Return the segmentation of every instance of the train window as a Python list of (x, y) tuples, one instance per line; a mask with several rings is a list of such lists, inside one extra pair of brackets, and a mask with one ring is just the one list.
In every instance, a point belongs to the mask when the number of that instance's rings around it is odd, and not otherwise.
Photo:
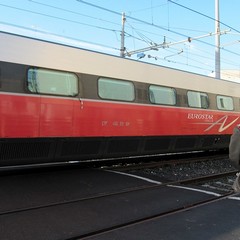
[(225, 96), (217, 96), (217, 108), (220, 110), (229, 110), (229, 111), (234, 109), (233, 103), (233, 99), (231, 97)]
[(78, 79), (76, 75), (72, 73), (65, 72), (53, 70), (42, 69), (34, 68), (30, 68), (28, 71), (27, 82), (28, 88), (30, 92), (36, 93), (49, 94), (54, 95), (75, 96), (78, 94)]
[(105, 78), (99, 78), (98, 83), (98, 92), (100, 97), (104, 99), (117, 100), (129, 101), (133, 101), (135, 99), (135, 95), (134, 86), (132, 82), (120, 80)]
[(190, 107), (201, 108), (207, 109), (209, 106), (209, 102), (208, 95), (205, 93), (192, 91), (188, 91), (187, 94), (188, 104)]
[(150, 102), (156, 104), (177, 105), (176, 104), (176, 93), (175, 89), (167, 87), (160, 86), (156, 86), (152, 85), (149, 88), (149, 94)]

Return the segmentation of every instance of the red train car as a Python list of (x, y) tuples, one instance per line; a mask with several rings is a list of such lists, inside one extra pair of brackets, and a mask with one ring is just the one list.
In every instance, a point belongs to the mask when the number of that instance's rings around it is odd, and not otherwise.
[(239, 84), (150, 64), (143, 63), (63, 45), (7, 33), (0, 31), (0, 166), (71, 161), (85, 161), (97, 159), (199, 150), (223, 149), (228, 147), (230, 136), (235, 125), (240, 123)]

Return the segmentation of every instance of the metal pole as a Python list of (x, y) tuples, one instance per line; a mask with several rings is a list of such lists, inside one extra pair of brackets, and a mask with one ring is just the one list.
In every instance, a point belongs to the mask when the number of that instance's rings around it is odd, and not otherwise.
[(125, 22), (126, 20), (125, 13), (122, 13), (122, 25), (121, 38), (121, 42), (120, 55), (121, 57), (125, 57), (125, 52), (124, 54), (125, 50), (124, 38), (125, 36), (124, 32)]
[(215, 31), (217, 34), (215, 36), (215, 78), (220, 79), (221, 77), (221, 73), (220, 75), (221, 70), (220, 65), (220, 31), (219, 14), (219, 0), (215, 0)]

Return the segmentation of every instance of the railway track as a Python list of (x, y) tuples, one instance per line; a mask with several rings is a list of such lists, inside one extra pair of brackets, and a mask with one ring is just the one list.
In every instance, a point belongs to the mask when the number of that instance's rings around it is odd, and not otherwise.
[(213, 191), (221, 194), (226, 193), (232, 192), (232, 186), (235, 179), (235, 176), (238, 171), (234, 170), (232, 170), (225, 172), (221, 173), (208, 175), (179, 181), (179, 184), (190, 185), (196, 186), (202, 188), (202, 189), (206, 189), (210, 191)]
[[(202, 189), (206, 189), (210, 191), (214, 191), (216, 193), (223, 194), (227, 192), (227, 193), (231, 193), (233, 192), (232, 187), (232, 185), (235, 179), (235, 176), (238, 171), (234, 170), (232, 170), (225, 172), (221, 173), (206, 175), (207, 176), (202, 176), (180, 180), (175, 181), (171, 181), (159, 182), (160, 186), (158, 186), (157, 187), (166, 186), (174, 186), (172, 185), (181, 186), (189, 186), (189, 185), (194, 188), (196, 187)], [(143, 187), (145, 188), (135, 189), (137, 190), (146, 189), (149, 187)]]
[(212, 198), (211, 200), (201, 201), (193, 204), (169, 211), (149, 217), (141, 219), (116, 226), (110, 228), (104, 229), (100, 230), (102, 231), (92, 232), (92, 233), (69, 239), (65, 239), (68, 240), (86, 240), (93, 237), (98, 237), (98, 235), (106, 234), (112, 231), (119, 230), (129, 227), (139, 224), (142, 224), (151, 221), (158, 220), (161, 218), (163, 218), (171, 215), (180, 213), (186, 211), (203, 206), (204, 205), (210, 204), (221, 200), (226, 199), (230, 197), (233, 197), (237, 194), (231, 193)]
[(224, 194), (232, 191), (232, 186), (236, 176), (237, 171), (231, 165), (228, 159), (228, 154), (220, 154), (214, 155), (197, 157), (195, 156), (189, 158), (173, 159), (165, 161), (151, 162), (148, 163), (130, 164), (122, 166), (114, 166), (108, 169), (115, 171), (119, 171), (142, 176), (146, 176), (152, 179), (160, 181), (166, 185), (172, 184), (191, 185), (196, 186), (209, 191), (213, 191), (219, 193)]
[[(212, 194), (207, 200), (202, 200), (195, 202), (190, 203), (186, 205), (163, 212), (150, 216), (132, 221), (126, 222), (122, 224), (99, 230), (99, 231), (94, 232), (73, 238), (67, 240), (93, 239), (96, 238), (104, 234), (107, 234), (113, 231), (120, 230), (141, 224), (148, 223), (146, 222), (158, 220), (165, 217), (176, 214), (186, 211), (201, 207), (205, 205), (215, 203), (219, 201), (233, 197), (235, 197), (239, 194), (235, 192), (229, 187), (224, 191), (221, 189), (223, 193), (219, 193), (219, 189)], [(128, 190), (127, 192), (134, 192), (148, 190), (146, 189), (161, 188), (166, 186), (168, 187), (177, 188), (181, 187), (186, 188), (193, 188), (196, 186), (200, 186), (199, 190), (201, 190), (201, 184), (206, 184), (210, 182), (215, 182), (215, 180), (221, 181), (222, 178), (231, 177), (237, 172), (235, 171), (230, 171), (224, 173), (216, 174), (188, 179), (177, 181), (162, 183), (157, 185), (144, 187), (140, 187), (135, 189)], [(117, 194), (122, 194), (126, 192), (118, 192)], [(187, 186), (192, 185), (189, 187)]]
[[(121, 176), (114, 170), (92, 170), (93, 179), (86, 182), (84, 180), (87, 175), (79, 174), (89, 170), (84, 170), (75, 169), (53, 172), (39, 172), (25, 175), (1, 176), (5, 183), (4, 187), (8, 181), (10, 188), (6, 189), (9, 195), (18, 196), (12, 189), (17, 189), (19, 182), (15, 179), (19, 179), (24, 183), (21, 191), (29, 198), (29, 194), (33, 192), (33, 204), (24, 201), (12, 199), (17, 206), (11, 209), (6, 204), (6, 208), (2, 207), (0, 214), (0, 221), (3, 227), (7, 228), (9, 218), (12, 222), (20, 217), (22, 219), (21, 223), (27, 233), (31, 223), (35, 224), (35, 216), (46, 216), (46, 219), (39, 221), (39, 231), (47, 231), (46, 226), (58, 225), (51, 230), (53, 234), (59, 232), (58, 226), (62, 223), (56, 223), (56, 219), (64, 219), (64, 231), (62, 231), (63, 236), (69, 236), (61, 239), (75, 240), (79, 239), (104, 239), (105, 235), (117, 231), (159, 220), (165, 222), (165, 217), (178, 216), (188, 210), (192, 210), (236, 196), (236, 194), (229, 188), (224, 187), (226, 191), (213, 190), (202, 186), (214, 182), (222, 182), (222, 178), (234, 177), (235, 171), (229, 171), (224, 173), (217, 173), (210, 175), (184, 178), (174, 180), (166, 178), (164, 182), (156, 181), (149, 182), (134, 178), (126, 175), (134, 175), (130, 172), (119, 172), (125, 176)], [(85, 193), (77, 195), (75, 192), (88, 188), (92, 189), (93, 183), (98, 184), (102, 190), (100, 191)], [(45, 197), (44, 192), (48, 193), (53, 193), (55, 197), (40, 201), (34, 197), (39, 188), (40, 187), (39, 196)], [(68, 182), (62, 189), (59, 181), (64, 184), (63, 177)], [(69, 193), (68, 189), (78, 181), (78, 183)], [(25, 221), (33, 215), (33, 219), (25, 225)], [(42, 188), (42, 181), (48, 185)], [(106, 185), (110, 185), (112, 180), (112, 187), (106, 187)], [(122, 180), (127, 182), (122, 186)], [(27, 181), (27, 179), (34, 179), (34, 181)], [(100, 177), (96, 182), (96, 176)], [(68, 198), (69, 194), (74, 196)], [(14, 188), (14, 181), (17, 185)], [(64, 196), (59, 198), (59, 194)], [(75, 233), (70, 233), (74, 229)], [(60, 239), (56, 237), (51, 239)], [(65, 191), (64, 195), (61, 191)], [(75, 228), (71, 227), (75, 224)], [(80, 230), (78, 226), (82, 226)], [(3, 200), (3, 203), (8, 203)]]
[(122, 171), (140, 170), (141, 169), (154, 168), (161, 167), (167, 165), (169, 165), (174, 166), (172, 165), (186, 164), (200, 162), (211, 161), (220, 160), (224, 160), (228, 158), (228, 154), (227, 153), (223, 154), (214, 154), (214, 153), (207, 155), (204, 153), (200, 153), (200, 157), (194, 153), (190, 153), (192, 154), (176, 155), (171, 155), (169, 156), (165, 155), (161, 156), (149, 157), (147, 162), (139, 160), (139, 161), (127, 163), (122, 163), (114, 165), (106, 166), (101, 167), (104, 169), (108, 169)]

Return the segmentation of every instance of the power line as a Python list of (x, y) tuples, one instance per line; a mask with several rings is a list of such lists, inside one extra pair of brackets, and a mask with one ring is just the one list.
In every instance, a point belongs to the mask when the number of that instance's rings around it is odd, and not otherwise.
[[(171, 0), (167, 0), (170, 2), (178, 6), (186, 9), (193, 12), (205, 17), (214, 21), (216, 21), (216, 19), (200, 12), (185, 6), (175, 2)], [(224, 26), (225, 26), (239, 33), (240, 33), (240, 31), (227, 24), (226, 24), (221, 21), (217, 21)]]
[[(160, 48), (165, 48), (169, 47), (173, 45), (180, 44), (187, 42), (192, 42), (194, 40), (198, 40), (198, 39), (207, 37), (218, 34), (219, 33), (208, 33), (208, 34), (196, 37), (190, 38), (189, 36), (187, 39), (180, 41), (179, 41), (172, 43), (171, 42), (169, 43), (166, 42), (164, 38), (164, 42), (160, 44), (156, 44), (149, 46), (151, 47), (146, 47), (142, 49), (132, 51), (127, 54), (128, 56), (132, 56), (130, 55), (135, 54), (141, 52), (153, 50), (156, 50)], [(219, 34), (226, 34), (226, 31), (223, 32)]]
[[(78, 48), (83, 48), (79, 46), (82, 44), (82, 43), (92, 45), (98, 47), (102, 47), (106, 49), (119, 51), (119, 48), (110, 47), (109, 45), (106, 45), (92, 42), (81, 39), (76, 38), (68, 37), (62, 35), (54, 34), (51, 32), (40, 30), (36, 30), (32, 33), (37, 33), (42, 34), (49, 37), (50, 36), (54, 38), (54, 41), (55, 43), (57, 38), (58, 42), (57, 40), (58, 43), (63, 43), (64, 45), (77, 47)], [(4, 24), (3, 25), (12, 27), (32, 32), (33, 30), (34, 29), (30, 28), (14, 24), (10, 24), (2, 21), (0, 21), (0, 24)], [(49, 41), (51, 42), (52, 40), (43, 38), (45, 39), (43, 40)], [(73, 41), (74, 43), (71, 42)], [(70, 44), (69, 42), (70, 40)], [(22, 36), (22, 33), (21, 34)], [(75, 43), (77, 44), (74, 44)]]
[(89, 15), (84, 14), (74, 11), (62, 8), (47, 4), (43, 3), (33, 0), (27, 0), (29, 1), (36, 4), (51, 8), (56, 9), (61, 11), (66, 12), (77, 15), (82, 16), (96, 20), (99, 20), (105, 22), (110, 23), (114, 25), (121, 26), (121, 24), (112, 22), (113, 21), (108, 21), (103, 19), (94, 17)]
[[(172, 30), (170, 30), (164, 27), (151, 23), (148, 22), (143, 20), (139, 19), (129, 16), (126, 15), (127, 18), (130, 19), (140, 22), (147, 25), (161, 29), (184, 37), (188, 37), (187, 35), (183, 34), (180, 33)], [(117, 12), (106, 8), (102, 7), (101, 6), (90, 3), (83, 0), (75, 0), (77, 1), (84, 4), (100, 9), (104, 11), (111, 12), (109, 13), (115, 14), (121, 16), (122, 16), (122, 13)]]
[[(30, 13), (35, 14), (46, 17), (53, 18), (58, 20), (65, 21), (72, 23), (84, 25), (86, 26), (95, 28), (106, 31), (110, 31), (116, 34), (117, 32), (119, 35), (120, 31), (118, 30), (112, 29), (104, 27), (93, 25), (86, 23), (69, 19), (62, 17), (55, 16), (35, 11), (24, 9), (18, 7), (5, 5), (4, 4), (0, 4), (0, 6), (8, 7), (13, 9)], [(47, 4), (44, 4), (34, 0), (29, 0), (29, 2), (42, 5), (46, 7), (47, 7), (77, 15), (86, 17), (101, 21), (110, 23), (118, 26), (121, 24), (117, 24), (100, 18), (92, 17), (88, 15), (80, 13), (70, 10)], [(156, 41), (151, 41), (151, 39), (143, 34), (139, 33), (139, 31), (148, 32), (148, 33), (164, 37), (164, 36), (144, 30), (135, 29), (134, 27), (130, 26), (138, 35), (139, 37), (134, 36), (126, 32), (124, 33), (130, 37), (131, 37), (140, 41), (142, 41), (150, 45)], [(144, 24), (149, 26), (158, 28), (163, 30), (169, 32), (182, 36), (186, 37), (190, 37), (186, 35), (176, 31), (171, 30), (161, 26), (139, 19), (129, 16), (128, 15), (128, 19), (135, 21), (135, 22)], [(102, 10), (107, 11), (113, 14), (116, 14), (120, 16), (122, 15), (121, 13), (93, 4), (87, 2), (83, 0), (75, 0), (81, 3), (86, 4), (93, 7), (98, 8)], [(198, 40), (198, 42), (208, 45), (211, 47), (215, 47), (214, 45), (203, 41)], [(225, 51), (235, 55), (240, 56), (238, 53), (230, 51), (226, 49), (222, 48)], [(168, 0), (169, 2), (174, 3), (173, 1), (169, 0)], [(189, 64), (181, 64), (184, 65), (190, 66)], [(230, 28), (231, 28), (236, 31), (235, 29), (229, 26)], [(189, 59), (194, 61), (193, 59), (187, 58)], [(228, 26), (228, 25), (225, 24), (225, 26)], [(116, 48), (111, 48), (114, 49), (118, 49)], [(214, 19), (212, 18), (212, 20), (216, 20)]]
[(62, 17), (58, 17), (56, 16), (50, 15), (43, 13), (38, 12), (30, 10), (23, 9), (18, 7), (15, 7), (3, 4), (0, 4), (0, 6), (1, 6), (17, 10), (26, 12), (42, 16), (50, 18), (54, 18), (55, 19), (69, 22), (77, 24), (84, 25), (90, 27), (97, 28), (103, 30), (115, 32), (115, 31), (118, 32), (116, 31), (120, 32), (118, 30), (112, 29), (107, 28), (94, 25), (90, 24), (77, 21), (73, 20), (70, 20)]
[[(108, 21), (103, 19), (90, 16), (85, 14), (81, 14), (81, 13), (70, 10), (65, 9), (58, 7), (47, 4), (41, 3), (37, 1), (33, 0), (27, 0), (33, 3), (37, 4), (51, 8), (59, 10), (70, 13), (75, 14), (81, 16), (87, 17), (93, 19), (98, 20), (109, 23), (114, 24), (120, 26), (120, 24), (115, 23), (111, 21)], [(136, 33), (142, 38), (138, 38), (130, 34), (124, 33), (127, 34), (130, 38), (130, 36), (136, 39), (148, 43), (146, 44), (151, 44), (148, 42), (154, 42), (147, 37), (139, 32), (135, 29)], [(154, 7), (159, 7), (167, 4), (162, 4)], [(131, 25), (130, 27), (133, 29), (134, 29)], [(144, 40), (144, 38), (147, 39), (149, 40)], [(192, 31), (196, 31), (194, 30), (193, 30)], [(141, 31), (143, 31), (142, 29)], [(192, 30), (188, 30), (190, 31)], [(116, 31), (117, 33), (117, 30)]]
[[(149, 26), (158, 28), (164, 30), (168, 32), (174, 33), (174, 34), (178, 35), (188, 38), (190, 37), (186, 35), (172, 30), (166, 28), (152, 23), (150, 23), (146, 21), (141, 20), (130, 16), (126, 16), (127, 18), (135, 21)], [(87, 2), (83, 0), (75, 0), (77, 1), (84, 4), (91, 6), (95, 8), (101, 9), (101, 10), (109, 12), (113, 14), (115, 14), (121, 16), (121, 13), (105, 8), (91, 3)], [(196, 41), (209, 46), (215, 48), (215, 45), (198, 39), (196, 39)], [(223, 49), (224, 51), (235, 55), (240, 56), (238, 53), (225, 49)], [(239, 31), (226, 24), (222, 23), (224, 25), (229, 27), (234, 30), (238, 32)], [(205, 16), (207, 17), (215, 21), (216, 21), (215, 19), (210, 17), (206, 15)], [(200, 13), (196, 11), (194, 11), (197, 13)], [(171, 2), (173, 1), (168, 0)], [(186, 65), (190, 66), (189, 64)], [(152, 42), (154, 42), (153, 40)]]
[[(131, 19), (142, 23), (147, 25), (161, 29), (166, 31), (169, 32), (182, 36), (188, 38), (189, 36), (166, 28), (152, 23), (150, 23), (146, 21), (129, 16), (126, 15), (127, 19)], [(115, 14), (121, 16), (122, 14), (118, 12), (102, 7), (101, 6), (90, 3), (83, 0), (75, 0), (77, 1), (84, 4), (91, 6), (95, 8), (101, 9), (101, 10), (109, 12), (113, 14)], [(210, 43), (208, 43), (204, 41), (197, 39), (198, 40), (195, 40), (199, 42), (215, 48), (215, 45)], [(239, 56), (240, 55), (236, 53), (225, 49), (223, 50), (225, 51)], [(171, 0), (167, 0), (170, 1), (175, 4), (176, 3), (171, 1)], [(215, 21), (215, 20), (213, 17), (212, 19)], [(231, 29), (235, 30), (234, 28)], [(231, 28), (230, 25), (229, 27)], [(193, 11), (195, 11), (194, 9)], [(226, 26), (228, 26), (227, 24)]]
[[(103, 30), (115, 32), (120, 32), (120, 31), (113, 29), (106, 28), (81, 22), (60, 17), (50, 15), (33, 11), (11, 6), (3, 4), (0, 4), (2, 6), (10, 8), (35, 14), (43, 16), (60, 20), (66, 21), (91, 27), (96, 28)], [(169, 30), (164, 27), (159, 26), (139, 19), (128, 16), (128, 18), (148, 25), (162, 29), (185, 37), (189, 37), (188, 36), (175, 31)], [(72, 13), (89, 17), (88, 15), (78, 13), (74, 11), (64, 9), (47, 4), (43, 4), (33, 0), (28, 0), (31, 2), (43, 5), (49, 7)], [(105, 11), (106, 11), (110, 12), (114, 14), (121, 15), (121, 13), (105, 8), (99, 6), (94, 4), (88, 3), (82, 0), (75, 0), (77, 1), (91, 6), (96, 7)], [(198, 41), (211, 46), (214, 47), (214, 45), (205, 42), (200, 40), (198, 40)], [(226, 49), (225, 49), (223, 50), (236, 55), (240, 55)], [(99, 19), (98, 20), (104, 21), (106, 20)], [(173, 3), (175, 3), (170, 0), (169, 1)], [(93, 18), (96, 19), (98, 18)]]
[[(163, 57), (155, 56), (156, 57), (149, 55), (147, 56), (150, 58), (154, 58), (156, 60), (160, 60), (170, 63), (178, 64), (179, 65), (188, 66), (193, 68), (202, 70), (210, 72), (213, 72), (213, 69), (208, 69), (205, 67), (205, 68), (198, 66), (200, 65), (195, 65), (187, 63), (183, 63), (181, 60), (181, 62), (168, 59), (164, 59)], [(202, 64), (205, 66), (209, 66), (206, 64)]]
[(157, 8), (167, 5), (167, 3), (163, 3), (165, 4), (161, 4), (159, 5), (153, 6), (146, 8), (133, 11), (129, 11), (132, 13), (141, 12), (142, 11), (151, 10), (153, 8)]

